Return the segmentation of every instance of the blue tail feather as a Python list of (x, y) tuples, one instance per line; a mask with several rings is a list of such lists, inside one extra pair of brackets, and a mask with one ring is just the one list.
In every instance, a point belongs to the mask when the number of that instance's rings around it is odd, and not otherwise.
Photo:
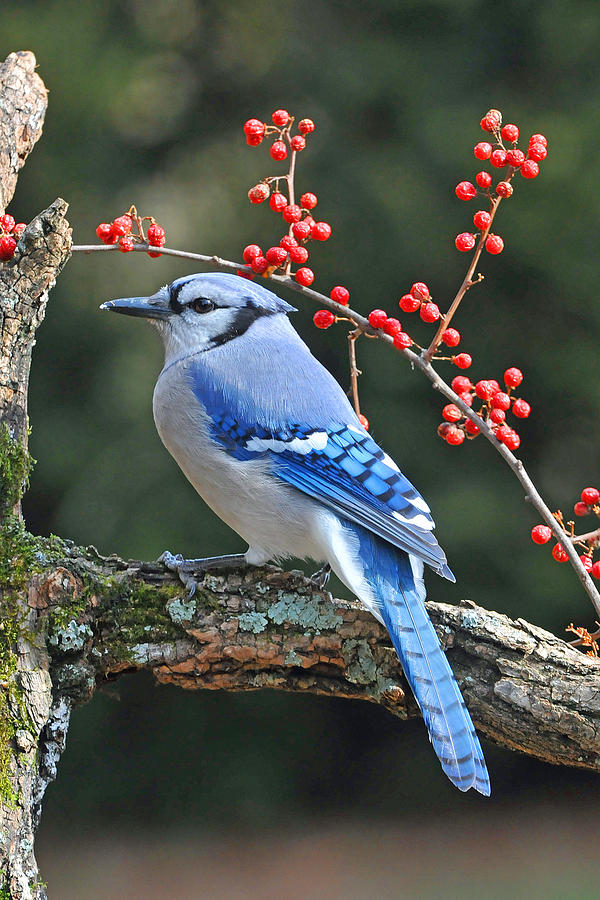
[(420, 708), (434, 749), (447, 776), (463, 792), (472, 787), (488, 797), (490, 793), (490, 782), (480, 743), (456, 681), (424, 605), (424, 588), (420, 577), (413, 570), (408, 554), (387, 544), (365, 530), (355, 526), (360, 542), (360, 548), (365, 574), (379, 606), (378, 611), (389, 632), (406, 676)]

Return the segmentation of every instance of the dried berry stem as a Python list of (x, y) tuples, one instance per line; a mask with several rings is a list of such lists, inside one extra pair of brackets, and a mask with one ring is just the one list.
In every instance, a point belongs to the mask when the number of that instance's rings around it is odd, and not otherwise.
[(361, 416), (358, 389), (358, 376), (363, 373), (357, 368), (356, 351), (356, 341), (361, 332), (360, 329), (352, 330), (348, 335), (348, 342), (349, 354), (350, 372), (351, 390), (353, 406), (357, 416)]
[(600, 528), (596, 529), (596, 530), (580, 535), (573, 536), (572, 541), (575, 543), (586, 543), (590, 545), (599, 541), (600, 541)]
[[(313, 300), (320, 306), (331, 309), (336, 315), (350, 319), (360, 332), (379, 339), (399, 352), (431, 382), (432, 386), (458, 407), (466, 417), (478, 425), (480, 431), (505, 461), (525, 491), (525, 498), (537, 511), (545, 523), (549, 526), (557, 540), (562, 545), (592, 604), (600, 618), (600, 595), (580, 560), (579, 555), (570, 537), (566, 535), (550, 509), (543, 500), (521, 462), (507, 447), (498, 440), (490, 426), (470, 408), (463, 401), (439, 375), (424, 354), (418, 355), (408, 349), (401, 350), (394, 347), (393, 339), (382, 331), (372, 328), (365, 317), (348, 307), (334, 302), (328, 297), (310, 288), (304, 287), (287, 275), (269, 275), (270, 279)], [(250, 267), (235, 262), (224, 260), (215, 255), (211, 256), (182, 251), (160, 248), (160, 254), (196, 260), (226, 271), (236, 272), (240, 270), (251, 272)], [(72, 252), (107, 252), (119, 250), (115, 245), (77, 245), (72, 247)], [(134, 251), (147, 252), (147, 245), (140, 244), (134, 246)], [(475, 257), (470, 270), (471, 277), (477, 261)]]
[(447, 313), (441, 319), (435, 335), (424, 354), (425, 361), (430, 363), (440, 344), (443, 332), (448, 328), (461, 302), (469, 288), (482, 280), (482, 275), (473, 280), (474, 273), (494, 219), (496, 213), (501, 201), (499, 197), (491, 200), (490, 211), (491, 219), (486, 229), (482, 231), (472, 259), (464, 279)]

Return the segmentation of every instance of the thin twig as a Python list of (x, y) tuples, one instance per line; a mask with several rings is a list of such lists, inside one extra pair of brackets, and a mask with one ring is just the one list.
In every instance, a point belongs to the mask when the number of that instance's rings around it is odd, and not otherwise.
[(356, 415), (360, 418), (361, 413), (360, 408), (358, 389), (358, 376), (363, 373), (357, 368), (356, 351), (356, 341), (360, 334), (360, 329), (352, 330), (348, 335), (348, 342), (352, 401)]
[[(438, 374), (426, 358), (425, 353), (418, 355), (409, 349), (394, 348), (393, 339), (381, 330), (372, 328), (367, 319), (357, 312), (333, 301), (328, 297), (310, 288), (304, 287), (288, 276), (271, 274), (269, 279), (309, 298), (319, 305), (330, 309), (338, 316), (351, 320), (361, 332), (379, 339), (399, 352), (430, 381), (433, 387), (460, 409), (464, 415), (477, 425), (481, 434), (486, 438), (505, 461), (525, 491), (526, 498), (536, 510), (542, 519), (551, 529), (557, 541), (561, 543), (589, 598), (600, 618), (600, 595), (582, 563), (570, 537), (565, 534), (552, 512), (542, 499), (520, 460), (499, 441), (490, 426), (469, 407), (462, 400)], [(251, 272), (250, 267), (217, 257), (161, 248), (161, 254), (200, 261), (220, 269), (235, 272), (239, 270)], [(109, 252), (118, 250), (117, 245), (77, 245), (72, 247), (72, 252)], [(148, 249), (147, 245), (134, 245), (134, 252), (144, 252)]]

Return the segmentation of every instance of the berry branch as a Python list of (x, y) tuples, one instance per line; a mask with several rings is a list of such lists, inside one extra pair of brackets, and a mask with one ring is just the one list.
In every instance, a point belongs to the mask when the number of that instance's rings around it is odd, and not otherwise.
[[(306, 148), (306, 137), (316, 129), (312, 120), (303, 118), (298, 124), (299, 134), (292, 135), (295, 118), (281, 108), (273, 113), (271, 125), (252, 118), (245, 123), (244, 132), (248, 145), (257, 147), (266, 139), (274, 139), (269, 154), (276, 163), (290, 157), (287, 174), (266, 176), (247, 192), (251, 203), (259, 205), (264, 203), (286, 223), (286, 233), (264, 253), (258, 243), (245, 246), (242, 263), (166, 248), (164, 230), (148, 217), (140, 218), (134, 207), (111, 223), (99, 226), (98, 233), (105, 244), (73, 246), (73, 252), (134, 251), (191, 259), (251, 279), (260, 275), (299, 293), (322, 306), (313, 316), (314, 325), (325, 330), (335, 323), (352, 323), (347, 336), (350, 368), (350, 391), (353, 407), (366, 428), (369, 422), (360, 412), (356, 342), (361, 334), (383, 341), (397, 350), (448, 400), (438, 432), (448, 444), (457, 445), (482, 433), (509, 466), (544, 523), (544, 542), (554, 535), (557, 542), (552, 554), (557, 561), (570, 561), (600, 618), (600, 595), (589, 575), (600, 576), (600, 563), (592, 564), (591, 553), (598, 544), (598, 531), (576, 537), (573, 530), (565, 529), (561, 516), (552, 512), (538, 492), (520, 460), (513, 453), (520, 445), (520, 436), (506, 424), (507, 411), (521, 419), (528, 418), (531, 408), (528, 402), (514, 395), (524, 376), (517, 367), (509, 367), (504, 374), (504, 388), (494, 379), (484, 379), (473, 384), (467, 376), (457, 375), (449, 385), (431, 364), (449, 362), (463, 370), (472, 366), (472, 356), (463, 352), (449, 356), (437, 355), (441, 345), (454, 349), (461, 342), (461, 334), (450, 325), (467, 292), (484, 277), (475, 274), (483, 249), (495, 256), (504, 250), (503, 238), (490, 232), (501, 202), (514, 194), (513, 178), (518, 171), (525, 179), (537, 178), (540, 163), (547, 155), (547, 139), (541, 134), (530, 137), (527, 156), (517, 146), (519, 128), (511, 123), (503, 126), (500, 111), (491, 109), (479, 123), (491, 138), (474, 145), (474, 157), (503, 172), (501, 179), (492, 189), (492, 175), (486, 171), (477, 172), (475, 183), (461, 181), (454, 190), (458, 198), (467, 202), (481, 194), (488, 200), (488, 210), (479, 209), (472, 218), (479, 234), (465, 232), (457, 236), (454, 243), (460, 252), (474, 251), (464, 278), (446, 314), (442, 314), (427, 285), (418, 281), (398, 301), (403, 313), (418, 313), (423, 322), (437, 325), (437, 331), (425, 350), (403, 330), (399, 320), (376, 308), (366, 317), (349, 306), (350, 292), (340, 284), (331, 289), (329, 297), (311, 288), (315, 272), (306, 266), (309, 242), (327, 240), (333, 231), (327, 222), (316, 222), (311, 214), (318, 202), (315, 193), (303, 192), (299, 204), (295, 204), (295, 182), (297, 155)], [(146, 238), (142, 222), (152, 221)], [(474, 401), (481, 401), (478, 409), (473, 408)], [(584, 543), (586, 553), (578, 553)]]

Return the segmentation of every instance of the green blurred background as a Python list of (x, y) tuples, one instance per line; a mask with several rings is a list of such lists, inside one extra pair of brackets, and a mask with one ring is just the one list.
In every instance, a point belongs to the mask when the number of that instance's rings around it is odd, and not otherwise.
[[(552, 507), (569, 510), (581, 488), (598, 482), (599, 398), (596, 357), (600, 312), (596, 296), (597, 186), (600, 71), (597, 47), (600, 13), (596, 3), (391, 2), (255, 0), (101, 3), (26, 1), (2, 6), (1, 54), (31, 48), (50, 93), (44, 136), (22, 173), (11, 213), (25, 222), (59, 194), (68, 200), (76, 243), (95, 242), (94, 228), (134, 204), (166, 227), (169, 246), (236, 258), (250, 240), (268, 246), (280, 235), (270, 210), (248, 204), (245, 191), (261, 177), (279, 171), (264, 148), (248, 149), (240, 126), (250, 115), (266, 119), (277, 106), (314, 119), (318, 126), (299, 162), (297, 188), (318, 193), (320, 215), (334, 226), (333, 238), (310, 255), (319, 290), (343, 282), (360, 310), (382, 306), (394, 315), (397, 299), (416, 280), (425, 280), (445, 308), (467, 266), (452, 242), (478, 207), (456, 200), (453, 185), (481, 169), (472, 156), (482, 114), (493, 105), (527, 134), (545, 132), (551, 149), (537, 181), (516, 180), (515, 195), (500, 210), (497, 231), (506, 239), (503, 256), (481, 259), (486, 281), (468, 296), (457, 322), (476, 377), (499, 377), (508, 365), (521, 366), (533, 415), (521, 428), (521, 456)], [(48, 790), (38, 850), (51, 897), (438, 897), (504, 896), (597, 897), (593, 866), (600, 794), (597, 777), (542, 765), (486, 745), (493, 784), (492, 800), (460, 795), (441, 775), (420, 722), (402, 724), (381, 710), (347, 702), (277, 694), (185, 694), (139, 677), (121, 680), (117, 695), (101, 693), (75, 714), (57, 783)], [(162, 352), (151, 328), (99, 314), (98, 305), (107, 298), (145, 293), (197, 267), (168, 259), (99, 254), (72, 258), (53, 293), (35, 351), (31, 382), (32, 451), (38, 461), (25, 505), (29, 526), (132, 557), (153, 559), (166, 547), (192, 556), (243, 550), (241, 541), (205, 509), (161, 445), (152, 422), (151, 395)], [(361, 399), (373, 433), (429, 499), (458, 584), (429, 577), (430, 597), (455, 603), (464, 597), (562, 633), (569, 621), (592, 625), (593, 613), (570, 568), (551, 562), (549, 548), (535, 549), (527, 536), (535, 520), (514, 478), (482, 439), (451, 449), (435, 436), (442, 403), (423, 379), (378, 345), (360, 344)], [(293, 321), (321, 360), (347, 385), (345, 331), (316, 332), (310, 321), (314, 308), (303, 305)], [(401, 316), (418, 341), (432, 332)]]

